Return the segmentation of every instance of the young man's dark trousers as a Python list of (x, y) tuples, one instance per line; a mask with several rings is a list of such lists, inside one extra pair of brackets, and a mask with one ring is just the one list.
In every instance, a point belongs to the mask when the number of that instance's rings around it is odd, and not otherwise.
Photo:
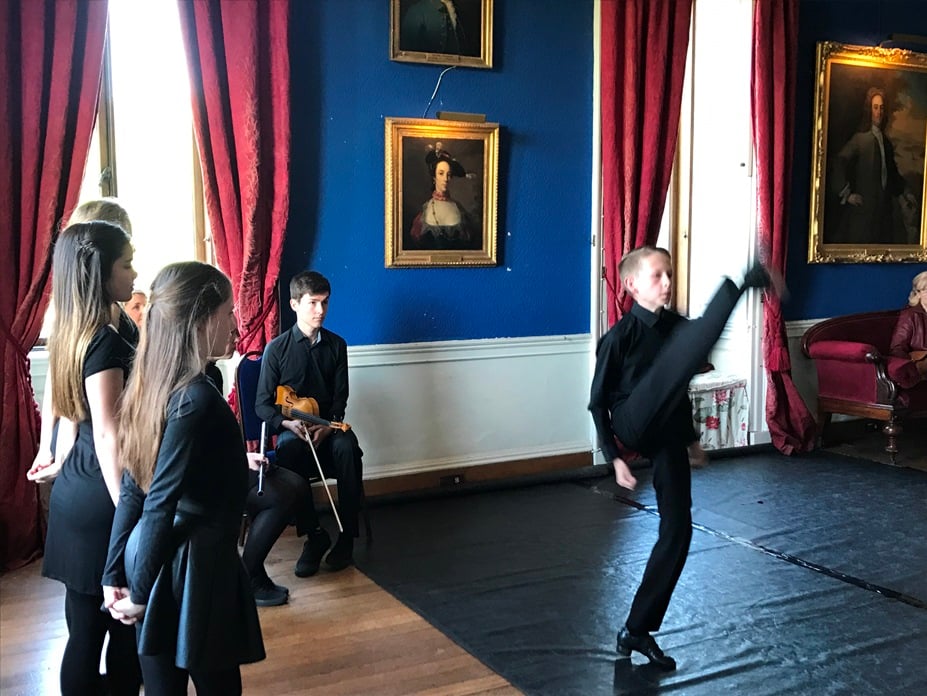
[(691, 432), (691, 413), (686, 391), (688, 383), (706, 362), (742, 292), (732, 281), (725, 279), (701, 317), (680, 324), (667, 339), (653, 363), (625, 401), (611, 413), (612, 429), (623, 445), (650, 458), (653, 466), (653, 481), (660, 518), (659, 536), (650, 556), (626, 623), (628, 630), (634, 635), (658, 631), (685, 563), (692, 535), (691, 518), (691, 475), (687, 452), (686, 434)]
[[(345, 432), (334, 430), (315, 448), (326, 477), (336, 478), (338, 489), (338, 511), (344, 530), (344, 534), (352, 538), (358, 536), (358, 517), (362, 494), (362, 453), (356, 437), (352, 431)], [(276, 460), (278, 465), (297, 473), (308, 481), (318, 479), (318, 470), (308, 445), (289, 430), (284, 430), (278, 437), (276, 449)]]

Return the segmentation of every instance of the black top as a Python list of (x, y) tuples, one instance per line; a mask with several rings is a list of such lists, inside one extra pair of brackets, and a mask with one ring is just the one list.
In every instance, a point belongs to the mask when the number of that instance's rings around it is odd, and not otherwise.
[[(43, 575), (62, 581), (72, 590), (94, 596), (102, 594), (100, 579), (103, 571), (114, 511), (114, 505), (105, 484), (95, 450), (93, 426), (84, 387), (83, 400), (89, 417), (78, 424), (75, 442), (64, 461), (51, 493)], [(86, 351), (82, 375), (84, 383), (90, 376), (112, 369), (121, 369), (124, 379), (128, 373), (134, 353), (133, 346), (128, 343), (110, 325), (97, 329)]]
[(205, 374), (213, 383), (221, 394), (223, 391), (223, 378), (222, 373), (215, 362), (209, 360), (205, 368)]
[(117, 330), (120, 336), (133, 347), (137, 347), (140, 337), (140, 333), (138, 327), (127, 314), (120, 305), (120, 312)]
[(624, 402), (651, 364), (674, 328), (687, 319), (672, 311), (664, 309), (658, 314), (648, 311), (635, 302), (632, 307), (600, 340), (597, 347), (595, 371), (592, 383), (589, 408), (596, 427), (600, 446), (609, 462), (621, 455), (614, 438), (609, 412), (614, 411)]
[(132, 602), (148, 605), (138, 635), (139, 654), (174, 654), (179, 667), (211, 669), (263, 659), (262, 641), (250, 583), (237, 551), (237, 538), (248, 485), (248, 468), (245, 450), (234, 414), (211, 381), (203, 375), (171, 395), (153, 478), (146, 495), (128, 472), (124, 474), (119, 502), (114, 519), (103, 584), (129, 588)]
[(275, 406), (277, 386), (287, 386), (293, 389), (300, 398), (312, 397), (318, 401), (320, 418), (343, 422), (349, 393), (348, 377), (347, 344), (341, 337), (323, 328), (320, 329), (320, 339), (313, 345), (295, 324), (291, 329), (270, 342), (264, 351), (256, 397), (255, 410), (258, 417), (269, 424), (273, 432), (279, 432), (284, 419), (279, 406)]

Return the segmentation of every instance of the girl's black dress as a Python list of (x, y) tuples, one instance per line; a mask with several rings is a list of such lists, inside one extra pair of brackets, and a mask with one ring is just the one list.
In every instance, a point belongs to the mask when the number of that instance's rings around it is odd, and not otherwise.
[(167, 418), (151, 484), (147, 496), (126, 471), (123, 478), (120, 502), (114, 520), (103, 584), (129, 588), (132, 602), (148, 605), (143, 619), (138, 625), (138, 648), (141, 655), (175, 655), (175, 666), (188, 670), (218, 671), (265, 658), (258, 616), (248, 576), (238, 554), (237, 540), (248, 483), (247, 460), (237, 420), (215, 386), (204, 375), (172, 395), (167, 406)]
[[(62, 582), (73, 591), (102, 598), (101, 578), (106, 560), (115, 507), (104, 482), (95, 450), (92, 419), (78, 423), (75, 442), (63, 463), (50, 495), (48, 527), (42, 575)], [(99, 328), (93, 337), (85, 355), (83, 370), (83, 381), (95, 374), (111, 369), (122, 369), (124, 378), (128, 373), (134, 353), (134, 346), (129, 343), (110, 325)], [(89, 412), (85, 391), (84, 396), (85, 409)]]

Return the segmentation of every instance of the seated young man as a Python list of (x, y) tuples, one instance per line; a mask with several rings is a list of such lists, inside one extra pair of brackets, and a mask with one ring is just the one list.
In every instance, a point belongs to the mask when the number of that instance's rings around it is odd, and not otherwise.
[(331, 570), (341, 570), (353, 562), (353, 542), (358, 533), (358, 516), (362, 494), (362, 452), (354, 433), (285, 416), (275, 401), (278, 386), (290, 387), (298, 397), (316, 399), (319, 417), (328, 421), (343, 422), (349, 392), (348, 383), (347, 347), (344, 339), (322, 327), (328, 310), (331, 289), (329, 281), (316, 271), (303, 271), (290, 280), (290, 306), (296, 314), (296, 325), (269, 343), (264, 352), (255, 405), (256, 415), (268, 424), (269, 432), (278, 433), (276, 449), (277, 465), (296, 472), (308, 480), (319, 475), (308, 441), (314, 446), (325, 475), (337, 480), (340, 518), (344, 529), (330, 551), (331, 538), (316, 522), (314, 530), (310, 531), (295, 569), (297, 577), (307, 577), (316, 573), (327, 550), (326, 565)]

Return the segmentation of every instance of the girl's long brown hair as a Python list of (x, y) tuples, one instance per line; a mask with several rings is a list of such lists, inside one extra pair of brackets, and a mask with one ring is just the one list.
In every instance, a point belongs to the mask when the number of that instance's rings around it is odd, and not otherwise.
[(120, 456), (126, 468), (140, 487), (147, 492), (151, 482), (166, 421), (168, 403), (172, 394), (185, 387), (202, 372), (205, 366), (205, 348), (201, 343), (209, 340), (201, 331), (220, 306), (232, 296), (230, 280), (215, 267), (199, 262), (182, 262), (168, 265), (159, 272), (152, 284), (146, 319), (141, 328), (140, 341), (131, 373), (121, 401), (119, 443)]
[(61, 232), (55, 245), (52, 268), (52, 303), (54, 315), (49, 343), (49, 359), (52, 387), (53, 413), (77, 423), (88, 417), (83, 388), (83, 371), (86, 352), (95, 333), (111, 321), (110, 308), (112, 301), (106, 288), (114, 265), (129, 246), (129, 238), (119, 226), (101, 221), (94, 221), (70, 226)]

